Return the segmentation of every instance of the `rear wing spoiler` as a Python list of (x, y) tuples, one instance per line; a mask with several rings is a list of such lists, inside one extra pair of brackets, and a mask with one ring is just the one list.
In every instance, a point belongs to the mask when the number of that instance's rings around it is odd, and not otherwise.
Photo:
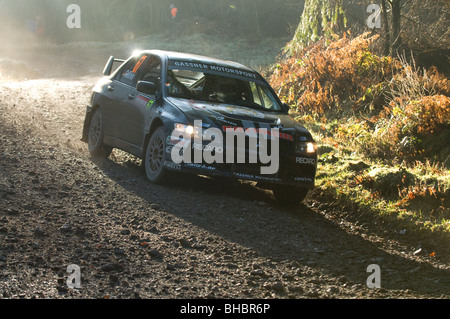
[(103, 71), (103, 75), (107, 76), (111, 75), (113, 65), (115, 62), (119, 62), (122, 63), (126, 61), (127, 60), (121, 59), (117, 59), (112, 56), (111, 55), (107, 62), (105, 66)]

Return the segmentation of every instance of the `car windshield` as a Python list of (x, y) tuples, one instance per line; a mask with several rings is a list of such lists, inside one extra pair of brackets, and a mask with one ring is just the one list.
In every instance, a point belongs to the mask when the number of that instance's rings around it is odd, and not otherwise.
[(277, 112), (282, 110), (278, 101), (268, 86), (264, 82), (259, 80), (259, 76), (255, 73), (237, 69), (199, 63), (172, 61), (169, 65), (166, 87), (168, 96), (186, 99), (190, 99), (211, 102), (216, 102), (229, 104), (267, 111)]

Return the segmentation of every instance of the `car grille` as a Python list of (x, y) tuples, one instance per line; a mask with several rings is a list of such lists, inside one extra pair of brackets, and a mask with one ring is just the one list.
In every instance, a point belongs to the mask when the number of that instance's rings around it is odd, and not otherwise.
[[(261, 167), (267, 167), (272, 163), (261, 163), (258, 148), (256, 154), (253, 149), (253, 158), (256, 158), (256, 163), (250, 161), (252, 156), (249, 150), (250, 142), (250, 137), (246, 136), (245, 139), (245, 149), (239, 149), (236, 141), (235, 140), (233, 151), (234, 149), (234, 157), (232, 161), (227, 160), (227, 149), (225, 146), (223, 153), (223, 159), (224, 163), (203, 164), (210, 166), (213, 166), (219, 170), (225, 172), (229, 172), (235, 174), (240, 174), (257, 176), (261, 176)], [(294, 143), (287, 140), (279, 139), (279, 168), (276, 174), (264, 174), (265, 177), (281, 178), (287, 170), (286, 168), (287, 156), (293, 152)], [(267, 144), (269, 160), (273, 160), (272, 155), (271, 143), (268, 139)], [(244, 161), (243, 163), (238, 162), (238, 156), (239, 152), (245, 152)], [(191, 162), (194, 163), (194, 152), (192, 152), (192, 157)], [(203, 146), (207, 145), (209, 143), (204, 141)]]

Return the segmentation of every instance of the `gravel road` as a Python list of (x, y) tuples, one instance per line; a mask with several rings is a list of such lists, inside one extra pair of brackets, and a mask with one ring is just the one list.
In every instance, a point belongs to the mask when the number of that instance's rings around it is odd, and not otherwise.
[[(16, 62), (2, 60), (3, 79), (0, 83), (0, 298), (149, 298), (296, 298), (450, 298), (450, 268), (448, 248), (436, 241), (412, 237), (386, 225), (373, 225), (367, 222), (353, 222), (343, 217), (352, 214), (326, 203), (318, 203), (311, 199), (296, 207), (277, 207), (271, 194), (249, 183), (215, 180), (203, 177), (179, 176), (169, 185), (160, 186), (149, 183), (145, 178), (138, 159), (116, 149), (107, 160), (97, 160), (90, 157), (85, 144), (80, 141), (83, 120), (91, 89), (99, 77), (103, 64), (84, 68), (67, 58), (56, 58), (42, 53), (39, 57), (43, 69), (57, 64), (62, 71), (70, 68), (71, 72), (45, 74), (42, 70), (32, 73), (31, 56), (16, 56)], [(81, 272), (81, 288), (73, 289), (67, 286), (67, 266), (77, 264)], [(366, 281), (372, 273), (367, 271), (371, 264), (380, 266), (381, 288), (370, 290)]]

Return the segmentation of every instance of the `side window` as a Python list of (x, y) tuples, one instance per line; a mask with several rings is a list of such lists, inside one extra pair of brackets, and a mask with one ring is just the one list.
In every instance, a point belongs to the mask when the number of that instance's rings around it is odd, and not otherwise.
[(123, 69), (122, 70), (118, 77), (118, 81), (131, 86), (136, 86), (137, 81), (137, 77), (142, 68), (142, 66), (146, 61), (148, 58), (147, 54), (142, 56), (135, 57), (131, 59), (130, 59)]
[(159, 86), (160, 86), (161, 82), (161, 62), (158, 58), (154, 56), (150, 56), (147, 60), (145, 65), (142, 67), (142, 71), (139, 75), (138, 73), (138, 77), (137, 81), (143, 81), (152, 82)]
[(274, 98), (267, 88), (259, 85), (255, 83), (251, 82), (250, 85), (252, 91), (253, 97), (253, 102), (267, 109), (278, 109), (276, 100)]
[(263, 101), (262, 103), (261, 95), (259, 89), (255, 83), (254, 82), (250, 82), (250, 85), (253, 97), (253, 102), (259, 105), (263, 106)]
[(262, 98), (264, 103), (263, 106), (268, 109), (273, 109), (276, 104), (276, 102), (266, 88), (261, 87), (261, 91)]

